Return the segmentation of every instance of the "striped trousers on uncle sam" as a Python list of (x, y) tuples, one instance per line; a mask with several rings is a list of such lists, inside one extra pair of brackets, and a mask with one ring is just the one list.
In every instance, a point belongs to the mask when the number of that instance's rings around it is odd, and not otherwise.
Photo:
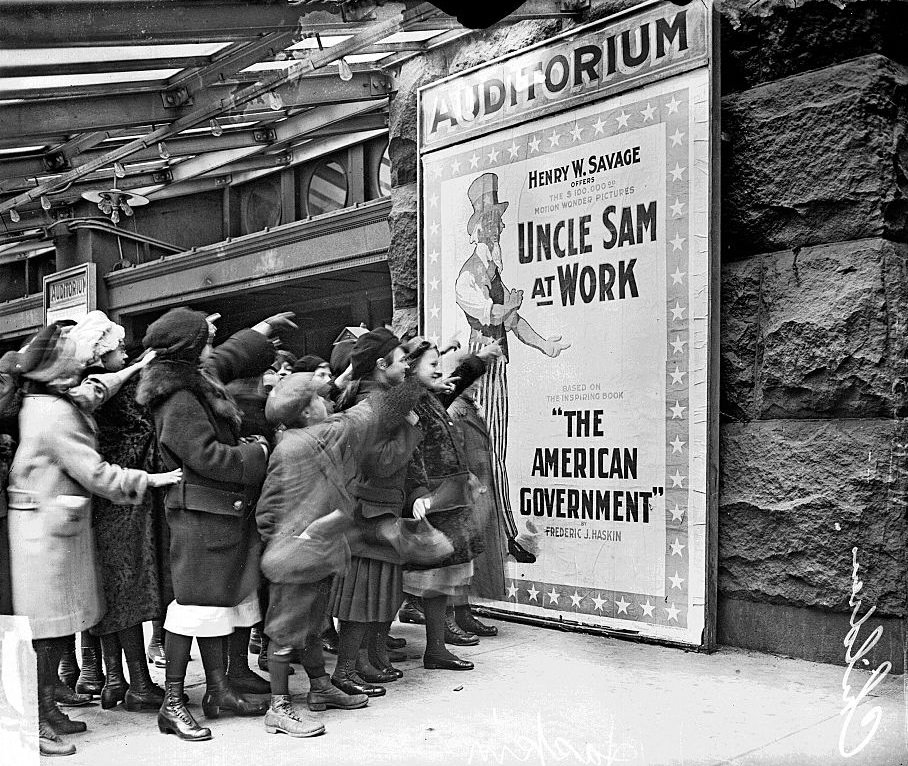
[[(491, 361), (484, 375), (479, 379), (475, 398), (479, 411), (486, 423), (491, 443), (492, 473), (494, 480), (494, 487), (497, 503), (503, 515), (508, 538), (513, 539), (519, 534), (510, 503), (509, 486), (506, 466), (508, 410), (507, 361), (503, 356)], [(471, 344), (471, 350), (474, 354), (483, 344)]]

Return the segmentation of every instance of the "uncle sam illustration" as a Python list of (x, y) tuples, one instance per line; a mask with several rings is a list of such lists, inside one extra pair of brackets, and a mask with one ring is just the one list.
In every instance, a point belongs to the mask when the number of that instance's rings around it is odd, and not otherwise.
[(507, 531), (509, 552), (520, 563), (533, 563), (536, 557), (517, 542), (518, 529), (510, 505), (506, 464), (508, 409), (507, 367), (509, 335), (553, 359), (570, 346), (558, 336), (545, 338), (539, 335), (519, 313), (523, 298), (523, 291), (510, 289), (503, 283), (500, 238), (505, 225), (503, 217), (510, 203), (498, 200), (498, 176), (493, 173), (483, 173), (471, 182), (467, 192), (473, 211), (465, 227), (474, 251), (461, 267), (455, 286), (456, 302), (463, 311), (471, 328), (470, 345), (473, 351), (490, 342), (497, 341), (502, 347), (503, 355), (491, 363), (485, 375), (480, 378), (476, 399), (487, 425), (493, 450), (492, 459), (496, 498), (503, 513)]

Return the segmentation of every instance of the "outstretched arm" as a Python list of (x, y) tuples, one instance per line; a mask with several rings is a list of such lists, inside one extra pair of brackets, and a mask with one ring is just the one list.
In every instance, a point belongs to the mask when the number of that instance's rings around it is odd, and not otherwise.
[(521, 342), (538, 350), (547, 356), (554, 358), (558, 356), (561, 352), (570, 347), (570, 343), (562, 342), (562, 336), (558, 335), (544, 338), (535, 331), (526, 320), (515, 313), (513, 325), (508, 328)]

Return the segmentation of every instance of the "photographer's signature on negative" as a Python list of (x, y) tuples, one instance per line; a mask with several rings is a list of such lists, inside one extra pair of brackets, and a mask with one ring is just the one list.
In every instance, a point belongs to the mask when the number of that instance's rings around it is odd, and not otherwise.
[(861, 618), (857, 618), (863, 602), (857, 597), (863, 587), (863, 583), (858, 577), (858, 547), (853, 547), (852, 552), (853, 556), (851, 593), (848, 604), (853, 608), (850, 620), (850, 628), (843, 643), (846, 649), (845, 656), (847, 667), (842, 680), (842, 698), (845, 704), (840, 714), (845, 717), (841, 728), (838, 746), (840, 754), (846, 758), (856, 755), (871, 741), (879, 726), (883, 710), (878, 706), (871, 709), (860, 719), (860, 728), (864, 730), (869, 729), (863, 739), (855, 748), (847, 750), (846, 741), (854, 713), (860, 703), (886, 676), (892, 668), (891, 662), (886, 661), (874, 669), (857, 695), (851, 696), (851, 686), (849, 682), (852, 671), (859, 659), (865, 667), (871, 663), (865, 657), (879, 641), (883, 633), (883, 626), (877, 626), (863, 642), (857, 652), (853, 652), (861, 626), (876, 611), (876, 606), (871, 607)]

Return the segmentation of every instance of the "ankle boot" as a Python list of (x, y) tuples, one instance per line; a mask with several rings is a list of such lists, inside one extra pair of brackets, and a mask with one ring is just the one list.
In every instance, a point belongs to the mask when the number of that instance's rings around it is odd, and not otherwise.
[(163, 643), (163, 623), (160, 621), (152, 621), (152, 633), (146, 648), (146, 656), (149, 664), (162, 668), (166, 667), (166, 661)]
[(233, 712), (240, 716), (256, 716), (263, 715), (268, 707), (267, 703), (249, 700), (232, 688), (224, 673), (217, 669), (208, 674), (206, 691), (202, 701), (203, 712), (206, 718), (213, 719), (218, 718), (222, 709)]
[(292, 705), (289, 695), (272, 695), (271, 704), (265, 716), (265, 728), (268, 733), (284, 733), (290, 736), (299, 738), (315, 736), (324, 733), (325, 729), (324, 725), (299, 710)]
[(62, 682), (58, 682), (54, 687), (54, 695), (55, 701), (59, 706), (68, 707), (79, 707), (92, 704), (92, 699), (91, 695), (79, 694), (75, 693), (71, 688)]
[(145, 710), (156, 710), (164, 703), (165, 691), (151, 681), (147, 666), (144, 662), (134, 662), (126, 661), (129, 675), (129, 684), (123, 700), (123, 707), (130, 712), (137, 712)]
[(49, 757), (56, 756), (66, 756), (76, 754), (76, 746), (60, 738), (48, 722), (39, 718), (39, 747), (40, 755)]
[(407, 645), (407, 641), (403, 638), (399, 638), (391, 636), (386, 636), (386, 646), (388, 650), (398, 650), (403, 648)]
[(254, 627), (251, 630), (249, 644), (249, 653), (259, 655), (262, 649), (262, 639), (263, 635), (261, 629)]
[(343, 662), (339, 659), (331, 679), (333, 685), (348, 695), (354, 696), (361, 695), (372, 697), (384, 696), (387, 690), (382, 686), (365, 682), (355, 671), (355, 660)]
[(452, 607), (448, 607), (445, 616), (445, 630), (444, 639), (445, 643), (460, 646), (473, 646), (479, 644), (479, 639), (475, 634), (469, 633), (461, 629), (457, 624), (455, 620), (454, 611)]
[(463, 631), (483, 637), (489, 637), (498, 635), (498, 627), (487, 625), (481, 622), (473, 615), (469, 604), (454, 607), (455, 615), (455, 620), (457, 624)]
[(321, 636), (323, 651), (336, 655), (338, 652), (338, 648), (339, 636), (332, 620), (329, 620), (330, 624), (323, 632)]
[(203, 741), (212, 739), (210, 728), (200, 727), (184, 704), (183, 681), (166, 681), (165, 698), (159, 711), (157, 720), (159, 731), (166, 734), (171, 733), (186, 741)]
[(111, 709), (124, 700), (128, 688), (128, 684), (123, 673), (121, 646), (116, 634), (109, 634), (101, 637), (103, 655), (106, 673), (105, 682), (100, 695), (102, 709)]
[(418, 597), (408, 595), (405, 600), (399, 611), (398, 616), (399, 621), (404, 623), (419, 624), (425, 624), (425, 615)]
[[(99, 696), (106, 680), (102, 671), (100, 652), (95, 645), (87, 645), (82, 647), (82, 666), (80, 674), (75, 686), (75, 691), (78, 693)], [(87, 643), (85, 636), (81, 639)]]
[(320, 677), (310, 679), (310, 689), (307, 695), (307, 701), (310, 711), (319, 712), (330, 708), (350, 710), (365, 707), (368, 703), (368, 696), (364, 694), (347, 694), (333, 684), (328, 674)]
[(248, 640), (244, 631), (239, 631), (229, 636), (227, 640), (227, 666), (226, 675), (231, 687), (237, 692), (244, 694), (269, 694), (271, 690), (269, 682), (249, 669), (247, 656)]
[(40, 687), (38, 691), (39, 713), (39, 719), (45, 721), (57, 734), (71, 734), (85, 732), (88, 726), (82, 721), (74, 721), (60, 711), (54, 701), (54, 685), (45, 685)]
[(67, 646), (60, 660), (58, 674), (60, 681), (73, 691), (79, 678), (80, 670), (76, 657), (74, 640), (72, 644)]
[(392, 682), (398, 680), (397, 673), (387, 672), (374, 666), (370, 661), (367, 650), (361, 648), (358, 653), (357, 659), (355, 667), (357, 675), (368, 683), (378, 684)]

